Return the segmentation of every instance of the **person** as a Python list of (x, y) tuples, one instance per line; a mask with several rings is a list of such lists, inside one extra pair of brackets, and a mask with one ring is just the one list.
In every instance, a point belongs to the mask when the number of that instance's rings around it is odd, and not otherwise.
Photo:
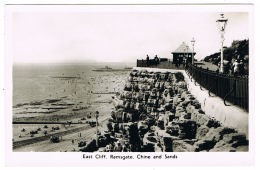
[(112, 150), (112, 145), (111, 144), (107, 144), (106, 147), (106, 152), (111, 152)]
[(186, 66), (186, 61), (187, 61), (189, 60), (185, 59), (183, 61), (183, 68), (187, 67)]
[(238, 76), (240, 74), (239, 71), (240, 71), (239, 68), (240, 64), (239, 60), (237, 60), (233, 63), (234, 75), (234, 76)]
[(146, 62), (148, 68), (149, 66), (149, 56), (147, 54)]
[(244, 60), (240, 60), (239, 71), (241, 75), (244, 75), (245, 73), (245, 71), (244, 66), (245, 68), (243, 61)]
[(117, 140), (115, 147), (114, 148), (114, 152), (121, 152), (123, 148), (122, 147), (121, 143), (118, 141)]
[(179, 66), (179, 57), (178, 59), (177, 57), (175, 66), (178, 68)]
[(225, 73), (229, 74), (231, 69), (229, 60), (225, 65), (224, 69), (224, 73)]
[(154, 61), (156, 66), (156, 68), (159, 63), (159, 57), (158, 59), (157, 54), (154, 59)]
[(128, 152), (128, 150), (126, 146), (124, 144), (122, 147), (122, 152)]

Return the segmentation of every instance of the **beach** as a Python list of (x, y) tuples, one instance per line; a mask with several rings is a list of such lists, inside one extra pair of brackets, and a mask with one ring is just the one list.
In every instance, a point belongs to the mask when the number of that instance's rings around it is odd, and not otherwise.
[[(95, 127), (90, 127), (89, 122), (96, 122), (95, 112), (98, 111), (99, 113), (100, 128), (102, 129), (102, 123), (110, 117), (110, 113), (114, 108), (111, 102), (112, 96), (123, 90), (125, 82), (125, 78), (129, 71), (111, 72), (93, 72), (92, 68), (104, 67), (105, 64), (93, 65), (59, 65), (27, 66), (20, 66), (20, 68), (14, 68), (13, 81), (13, 131), (14, 151), (36, 151), (40, 152), (51, 151), (73, 151), (77, 143), (81, 138), (87, 141), (94, 137)], [(58, 143), (50, 143), (50, 137), (57, 135), (63, 139)], [(72, 148), (65, 142), (69, 140), (72, 145), (71, 139), (74, 139), (75, 144)], [(37, 140), (38, 138), (46, 136), (42, 142), (46, 142), (46, 146)], [(109, 65), (114, 68), (118, 67), (117, 63)], [(20, 142), (26, 140), (30, 142)]]

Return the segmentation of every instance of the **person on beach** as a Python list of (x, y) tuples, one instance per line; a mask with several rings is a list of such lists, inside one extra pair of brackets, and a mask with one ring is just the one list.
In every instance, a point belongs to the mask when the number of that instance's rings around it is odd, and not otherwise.
[(122, 152), (128, 152), (128, 150), (126, 146), (124, 144), (122, 147)]
[(112, 152), (113, 150), (112, 151), (112, 146), (113, 145), (110, 144), (106, 145), (106, 152)]
[(121, 152), (122, 150), (122, 146), (119, 141), (117, 141), (115, 147), (114, 148), (114, 152)]

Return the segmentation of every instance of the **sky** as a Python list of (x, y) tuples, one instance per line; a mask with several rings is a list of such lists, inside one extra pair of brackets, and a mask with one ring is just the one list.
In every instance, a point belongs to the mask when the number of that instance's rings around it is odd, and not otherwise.
[(249, 39), (250, 32), (249, 23), (249, 15), (247, 11), (239, 8), (235, 11), (233, 7), (224, 8), (213, 6), (206, 7), (186, 6), (176, 7), (171, 5), (165, 6), (100, 6), (39, 6), (22, 7), (24, 6), (7, 8), (7, 15), (12, 14), (6, 20), (10, 33), (5, 38), (11, 40), (12, 59), (14, 63), (49, 63), (84, 62), (136, 62), (137, 59), (145, 59), (147, 54), (152, 58), (157, 55), (161, 58), (172, 58), (172, 52), (176, 49), (184, 42), (192, 49), (191, 38), (195, 39), (194, 51), (196, 52), (195, 58), (199, 60), (220, 50), (220, 36), (216, 21), (220, 17), (220, 12), (224, 11), (224, 15), (228, 20), (225, 37), (224, 46), (230, 46), (233, 40), (238, 40)]

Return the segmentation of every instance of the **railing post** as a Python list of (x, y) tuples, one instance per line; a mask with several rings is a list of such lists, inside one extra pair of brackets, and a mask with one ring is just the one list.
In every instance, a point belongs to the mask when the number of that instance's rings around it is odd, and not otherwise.
[[(234, 95), (234, 99), (237, 100), (236, 97), (236, 89), (237, 81), (237, 77), (234, 77), (234, 81), (233, 86), (229, 93), (225, 96), (223, 100), (224, 100), (224, 103), (227, 107), (226, 101), (227, 97), (231, 94), (233, 93), (231, 92), (235, 92)], [(235, 102), (232, 103), (236, 104), (236, 100)]]

